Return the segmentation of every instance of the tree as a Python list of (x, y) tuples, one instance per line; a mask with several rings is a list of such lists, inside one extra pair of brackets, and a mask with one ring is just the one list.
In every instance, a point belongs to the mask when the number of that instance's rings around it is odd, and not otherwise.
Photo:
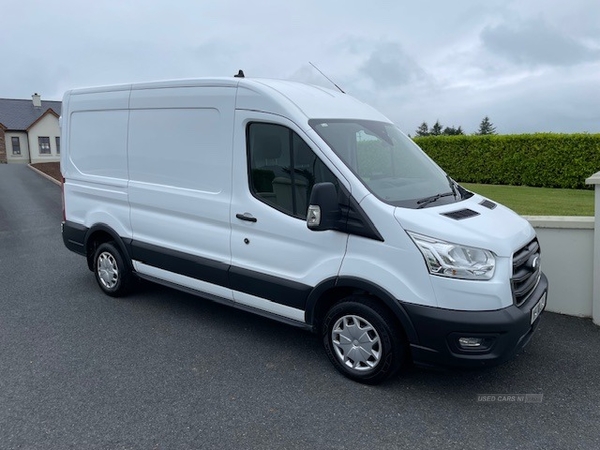
[(465, 134), (461, 126), (456, 128), (453, 126), (444, 128), (438, 119), (435, 124), (429, 129), (427, 122), (423, 122), (417, 129), (415, 133), (416, 137), (436, 136), (443, 135), (463, 135)]
[(446, 127), (443, 132), (442, 134), (445, 135), (464, 135), (464, 133), (461, 126), (457, 127), (459, 128), (451, 127)]
[(416, 132), (416, 136), (418, 137), (422, 137), (429, 136), (429, 131), (428, 124), (425, 122), (424, 122), (417, 128)]
[(429, 133), (434, 136), (438, 136), (442, 134), (442, 130), (443, 128), (441, 124), (440, 125), (439, 121), (438, 119), (431, 129)]
[(496, 127), (494, 126), (493, 125), (488, 116), (485, 116), (482, 120), (480, 124), (479, 129), (476, 135), (492, 135), (496, 134)]

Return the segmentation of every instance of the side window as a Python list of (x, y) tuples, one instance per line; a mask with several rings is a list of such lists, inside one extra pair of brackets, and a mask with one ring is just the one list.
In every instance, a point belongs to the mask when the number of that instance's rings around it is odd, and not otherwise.
[(334, 175), (319, 159), (310, 148), (295, 132), (283, 126), (263, 123), (253, 123), (248, 126), (247, 137), (249, 164), (250, 169), (249, 173), (250, 187), (252, 194), (262, 201), (286, 213), (299, 218), (305, 218), (312, 188), (317, 183), (326, 181), (333, 182), (337, 188), (338, 182)]
[(49, 154), (51, 153), (50, 142), (50, 138), (48, 137), (38, 137), (39, 151), (40, 154)]
[(12, 154), (15, 155), (21, 155), (20, 140), (21, 139), (17, 136), (11, 138), (12, 146)]

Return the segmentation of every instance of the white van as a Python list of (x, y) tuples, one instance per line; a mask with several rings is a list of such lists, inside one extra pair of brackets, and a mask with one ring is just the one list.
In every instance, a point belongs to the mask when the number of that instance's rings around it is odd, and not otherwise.
[(71, 90), (63, 98), (61, 165), (64, 197), (63, 239), (67, 248), (86, 257), (101, 289), (111, 297), (125, 294), (136, 276), (315, 331), (321, 336), (329, 359), (344, 376), (365, 383), (376, 383), (395, 373), (407, 360), (426, 365), (484, 366), (506, 361), (529, 341), (545, 304), (548, 282), (540, 268), (540, 247), (530, 223), (508, 209), (459, 186), (382, 114), (342, 92), (285, 81), (231, 77), (149, 83)]

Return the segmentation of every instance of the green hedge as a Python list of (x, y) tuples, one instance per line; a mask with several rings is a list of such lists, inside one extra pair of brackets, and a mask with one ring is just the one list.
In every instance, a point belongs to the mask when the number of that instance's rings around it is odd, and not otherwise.
[(600, 170), (600, 134), (529, 134), (525, 135), (460, 136), (435, 136), (414, 138), (415, 142), (453, 178), (461, 182), (506, 185), (525, 185), (535, 187), (570, 188), (581, 189), (591, 187), (586, 185), (584, 180)]

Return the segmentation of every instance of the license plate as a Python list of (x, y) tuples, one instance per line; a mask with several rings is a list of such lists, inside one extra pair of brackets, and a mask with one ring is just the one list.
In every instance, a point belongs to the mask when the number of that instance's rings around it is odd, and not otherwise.
[(546, 305), (546, 300), (547, 294), (545, 291), (541, 298), (533, 308), (532, 307), (531, 314), (531, 318), (530, 323), (533, 324), (539, 317), (544, 309)]

